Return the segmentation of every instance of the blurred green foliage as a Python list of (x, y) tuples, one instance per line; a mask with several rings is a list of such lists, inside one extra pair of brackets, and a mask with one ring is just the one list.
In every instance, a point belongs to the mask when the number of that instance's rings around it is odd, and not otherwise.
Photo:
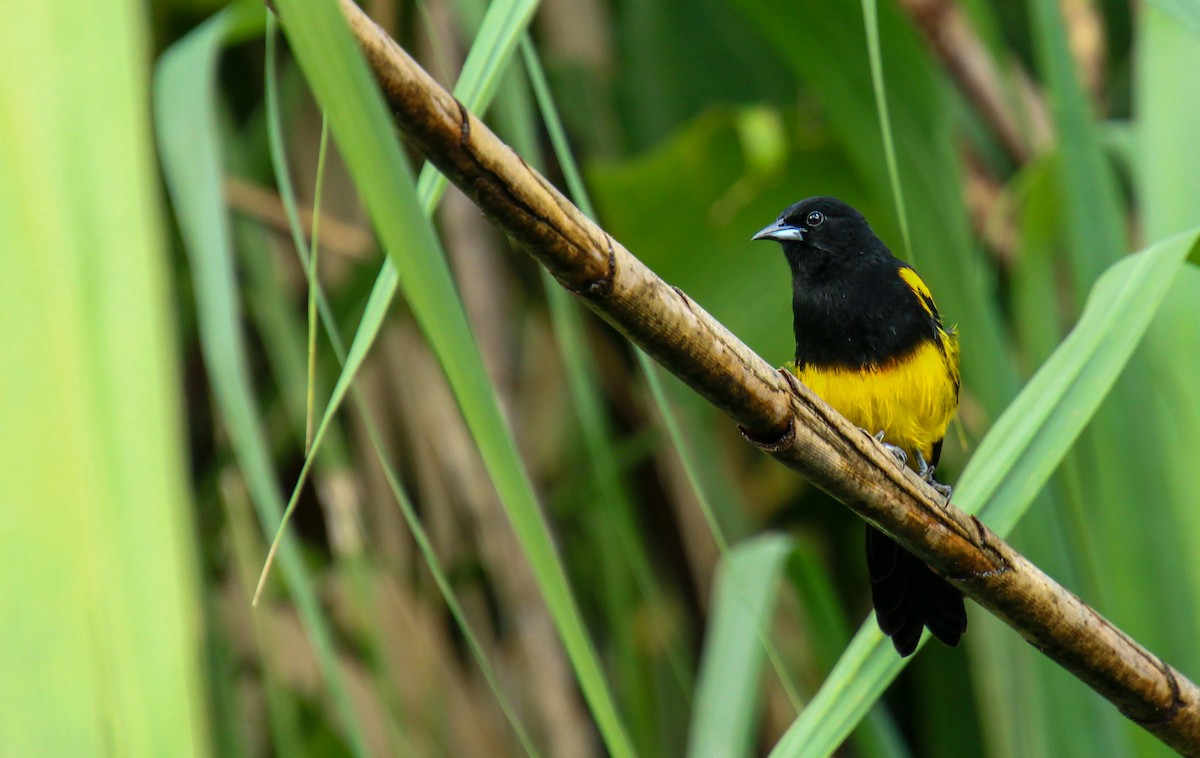
[[(266, 11), (255, 1), (162, 0), (101, 19), (87, 40), (71, 32), (80, 18), (31, 17), (39, 33), (0, 47), (0, 69), (22, 83), (0, 95), (0, 227), (18, 249), (5, 263), (7, 337), (23, 359), (2, 375), (8, 437), (0, 494), (21, 511), (9, 547), (36, 544), (39, 560), (11, 601), (30, 622), (0, 626), (8, 651), (28, 651), (0, 723), (0, 743), (33, 755), (71, 744), (79, 753), (281, 755), (797, 755), (1165, 755), (1164, 747), (990, 616), (974, 611), (963, 650), (927, 649), (906, 670), (867, 620), (860, 524), (815, 489), (746, 446), (726, 419), (640, 362), (614, 332), (556, 290), (427, 166), (416, 182), (329, 2), (280, 0), (285, 44), (268, 53)], [(959, 494), (1031, 559), (1185, 674), (1199, 677), (1200, 556), (1193, 467), (1200, 444), (1200, 277), (1189, 240), (1156, 244), (1199, 225), (1200, 13), (1193, 2), (879, 2), (879, 51), (912, 249), (905, 248), (876, 109), (862, 4), (747, 0), (372, 1), (365, 8), (464, 101), (662, 277), (681, 288), (774, 364), (792, 357), (788, 280), (782, 258), (748, 237), (802, 196), (834, 194), (861, 209), (894, 251), (918, 267), (963, 337), (964, 402), (940, 472)], [(44, 323), (98, 356), (117, 332), (147, 339), (121, 373), (95, 360), (71, 375), (80, 405), (24, 402), (64, 377), (36, 359)], [(119, 198), (148, 191), (107, 159), (115, 143), (142, 160), (159, 153), (170, 201), (127, 216)], [(123, 251), (87, 220), (117, 218), (153, 239), (157, 226), (175, 226), (174, 252), (140, 238), (140, 268), (105, 269)], [(160, 330), (173, 319), (127, 296), (133, 282), (173, 290), (179, 351), (129, 328), (132, 312)], [(306, 404), (307, 256), (320, 249), (315, 408)], [(292, 520), (260, 605), (248, 604), (281, 512), (303, 469)], [(54, 429), (113, 455), (97, 467), (47, 454)], [(104, 58), (104, 35), (125, 41), (125, 52), (84, 88), (70, 70)], [(114, 417), (136, 390), (158, 414), (131, 427)], [(113, 487), (140, 460), (155, 480), (135, 496)], [(323, 112), (335, 138), (322, 187), (315, 178)], [(87, 614), (69, 576), (102, 577)], [(122, 110), (81, 105), (121, 81)], [(58, 196), (54, 163), (30, 159), (56, 155), (78, 180)], [(186, 435), (161, 401), (174, 392), (186, 401)], [(45, 219), (58, 218), (71, 243), (48, 248)], [(305, 422), (322, 422), (320, 453), (305, 451)], [(142, 112), (153, 75), (157, 143)], [(81, 634), (31, 634), (56, 618)], [(170, 466), (189, 458), (191, 498)], [(321, 193), (320, 239), (310, 240), (312, 206)], [(71, 105), (71, 139), (52, 103)], [(5, 549), (19, 578), (28, 552)], [(82, 309), (125, 300), (132, 310)]]

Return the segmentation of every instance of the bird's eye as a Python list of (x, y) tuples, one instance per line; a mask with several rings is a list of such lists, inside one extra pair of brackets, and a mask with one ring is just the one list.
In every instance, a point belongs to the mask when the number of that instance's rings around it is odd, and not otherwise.
[(825, 220), (825, 216), (822, 212), (814, 210), (809, 213), (806, 218), (806, 223), (810, 228), (818, 226)]

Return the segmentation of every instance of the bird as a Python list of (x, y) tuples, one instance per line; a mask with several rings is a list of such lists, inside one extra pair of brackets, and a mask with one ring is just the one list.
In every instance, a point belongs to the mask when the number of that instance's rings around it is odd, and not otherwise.
[[(811, 197), (786, 208), (774, 222), (753, 235), (752, 240), (779, 241), (792, 274), (795, 357), (786, 368), (843, 416), (883, 443), (888, 450), (949, 498), (950, 488), (934, 480), (945, 432), (958, 406), (960, 384), (958, 335), (955, 328), (945, 326), (927, 285), (910, 265), (896, 258), (859, 211), (834, 197)], [(967, 627), (967, 618), (962, 593), (871, 523), (866, 524), (866, 553), (873, 605), (879, 627), (902, 657), (913, 654), (925, 627), (943, 643), (956, 647)]]

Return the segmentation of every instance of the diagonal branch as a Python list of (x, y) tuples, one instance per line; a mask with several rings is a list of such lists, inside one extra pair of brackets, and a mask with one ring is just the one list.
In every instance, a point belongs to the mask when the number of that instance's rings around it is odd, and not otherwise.
[(771, 367), (680, 290), (665, 283), (569, 201), (424, 72), (419, 66), (349, 0), (340, 1), (407, 142), (425, 155), (566, 287), (609, 323), (737, 422), (746, 438), (847, 505), (857, 514), (882, 528), (1034, 645), (1115, 704), (1121, 712), (1182, 753), (1200, 754), (1200, 689), (1028, 562), (976, 518), (942, 502), (936, 492), (794, 378)]

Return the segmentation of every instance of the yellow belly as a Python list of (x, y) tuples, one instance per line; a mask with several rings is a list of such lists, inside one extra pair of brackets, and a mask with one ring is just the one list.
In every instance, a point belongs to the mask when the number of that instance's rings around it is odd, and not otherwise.
[(931, 458), (933, 445), (943, 438), (958, 404), (957, 342), (953, 333), (944, 339), (948, 349), (946, 355), (932, 342), (923, 343), (907, 356), (878, 367), (861, 369), (826, 368), (808, 365), (793, 371), (798, 378), (851, 422), (873, 434), (884, 431), (884, 440), (905, 450), (913, 464), (917, 450), (927, 461)]

